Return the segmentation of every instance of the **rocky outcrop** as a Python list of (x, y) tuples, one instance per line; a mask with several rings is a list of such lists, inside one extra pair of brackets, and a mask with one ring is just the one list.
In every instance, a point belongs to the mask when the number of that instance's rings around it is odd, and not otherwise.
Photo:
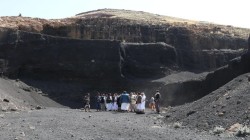
[(0, 58), (6, 62), (6, 68), (5, 75), (11, 77), (16, 78), (29, 77), (27, 78), (50, 79), (56, 79), (60, 80), (67, 79), (65, 80), (74, 79), (84, 80), (119, 79), (120, 77), (120, 59), (119, 50), (120, 42), (116, 41), (100, 40), (80, 40), (48, 36), (40, 34), (18, 31), (8, 30), (6, 29), (5, 33), (2, 33), (1, 43), (0, 47), (1, 51)]
[[(73, 24), (65, 26), (56, 27), (46, 25), (41, 33), (48, 34), (59, 36), (64, 36), (73, 38), (88, 39), (100, 39), (119, 40), (127, 42), (141, 42), (145, 43), (158, 42), (164, 42), (171, 45), (175, 47), (177, 52), (178, 56), (183, 56), (178, 58), (178, 62), (182, 68), (190, 70), (196, 70), (200, 69), (201, 71), (208, 70), (212, 70), (224, 65), (231, 59), (241, 55), (243, 51), (242, 50), (246, 49), (247, 44), (246, 39), (235, 36), (231, 36), (217, 33), (222, 31), (222, 28), (209, 29), (209, 27), (205, 27), (187, 26), (182, 25), (174, 26), (171, 24), (154, 25), (142, 23), (143, 24), (138, 24), (133, 21), (130, 22), (129, 20), (112, 18), (94, 18), (88, 19), (77, 19), (76, 24)], [(196, 62), (198, 57), (199, 58), (204, 54), (211, 57), (198, 59), (199, 60), (214, 58), (214, 55), (217, 59), (210, 63), (206, 63), (207, 60), (199, 62)], [(220, 56), (226, 52), (224, 56), (220, 57)], [(201, 31), (207, 29), (207, 31)], [(228, 51), (222, 50), (227, 49)], [(214, 51), (216, 54), (213, 55)]]
[[(151, 78), (164, 76), (170, 73), (170, 68), (177, 65), (176, 60), (177, 56), (174, 48), (164, 43), (144, 43), (140, 44), (136, 43), (122, 43), (118, 41), (102, 40), (81, 40), (68, 38), (49, 36), (47, 35), (3, 28), (0, 33), (0, 59), (2, 63), (0, 66), (4, 76), (15, 79), (20, 79), (30, 85), (38, 88), (57, 101), (65, 103), (65, 99), (71, 100), (73, 102), (81, 102), (80, 100), (81, 92), (97, 90), (103, 91), (104, 90), (120, 91), (124, 89), (129, 89), (130, 82), (127, 80), (131, 78)], [(76, 92), (72, 95), (72, 90)], [(77, 83), (75, 84), (68, 84), (70, 83)]]
[(123, 68), (122, 70), (124, 75), (129, 77), (144, 78), (162, 77), (166, 75), (169, 75), (173, 69), (177, 69), (177, 55), (174, 47), (171, 46), (164, 43), (122, 43), (121, 45), (122, 53), (121, 51), (121, 56), (123, 56)]
[(176, 83), (172, 83), (161, 86), (161, 91), (166, 95), (162, 95), (165, 99), (164, 105), (182, 105), (180, 104), (191, 102), (201, 98), (229, 82), (230, 81), (240, 75), (250, 72), (250, 52), (248, 51), (240, 57), (237, 58), (232, 60), (229, 64), (214, 71), (209, 73), (205, 78), (196, 79), (183, 82)]
[(101, 9), (98, 10), (81, 13), (73, 17), (69, 18), (54, 20), (47, 20), (34, 18), (18, 17), (1, 17), (2, 22), (0, 24), (1, 27), (10, 27), (16, 29), (32, 32), (34, 32), (56, 36), (78, 39), (94, 39), (117, 40), (124, 42), (145, 43), (163, 42), (174, 47), (178, 56), (177, 60), (180, 68), (191, 71), (207, 71), (215, 69), (226, 64), (231, 59), (241, 55), (247, 47), (247, 42), (246, 40), (250, 30), (229, 26), (225, 26), (195, 21), (187, 20), (164, 16), (157, 15), (144, 12), (112, 9)]

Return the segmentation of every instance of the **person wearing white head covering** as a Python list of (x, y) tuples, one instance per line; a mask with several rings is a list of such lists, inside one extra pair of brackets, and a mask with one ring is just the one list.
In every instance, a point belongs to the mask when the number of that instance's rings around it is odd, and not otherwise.
[(144, 112), (145, 110), (145, 106), (146, 100), (146, 96), (144, 92), (142, 92), (142, 104), (141, 108)]

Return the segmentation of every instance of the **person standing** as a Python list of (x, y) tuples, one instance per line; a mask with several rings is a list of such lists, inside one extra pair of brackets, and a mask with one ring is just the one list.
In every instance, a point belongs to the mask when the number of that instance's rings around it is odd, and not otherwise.
[(159, 91), (160, 90), (156, 90), (156, 93), (154, 98), (155, 100), (156, 111), (159, 115), (160, 111), (160, 107), (161, 95)]
[(100, 103), (101, 107), (101, 111), (105, 111), (105, 101), (106, 103), (105, 99), (106, 101), (105, 94), (102, 94), (101, 97)]
[(117, 99), (117, 107), (118, 107), (117, 111), (120, 112), (121, 110), (121, 94), (118, 94)]
[(88, 92), (87, 95), (84, 96), (84, 101), (85, 105), (84, 106), (85, 112), (89, 111), (90, 113), (90, 95)]
[(98, 91), (96, 98), (96, 110), (97, 112), (101, 110), (101, 103), (100, 105), (101, 100), (101, 96), (99, 92)]
[(136, 97), (135, 93), (131, 92), (130, 95), (130, 112), (136, 112)]
[(139, 114), (145, 114), (143, 105), (142, 100), (142, 93), (138, 93), (136, 100), (137, 108), (136, 113)]
[(114, 111), (118, 111), (118, 106), (117, 99), (118, 97), (116, 93), (114, 93), (112, 97), (112, 110)]
[(110, 92), (107, 96), (106, 101), (106, 107), (107, 111), (111, 111), (112, 109), (112, 97)]
[(149, 107), (153, 112), (155, 108), (155, 102), (154, 97), (151, 97), (150, 101), (149, 99)]
[(126, 91), (124, 91), (120, 98), (121, 104), (121, 109), (123, 112), (127, 112), (129, 110), (129, 106), (130, 102), (129, 95)]
[(142, 97), (142, 108), (143, 112), (145, 112), (146, 98), (146, 96), (144, 92), (141, 93)]

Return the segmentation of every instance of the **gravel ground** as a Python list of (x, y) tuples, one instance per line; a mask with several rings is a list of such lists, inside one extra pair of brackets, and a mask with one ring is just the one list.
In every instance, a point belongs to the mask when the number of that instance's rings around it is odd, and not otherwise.
[[(225, 85), (216, 90), (202, 98), (194, 102), (190, 103), (180, 106), (170, 108), (164, 116), (167, 116), (165, 120), (167, 124), (168, 123), (177, 122), (181, 122), (185, 126), (191, 129), (196, 129), (208, 131), (212, 130), (216, 127), (222, 126), (223, 128), (228, 129), (233, 125), (238, 123), (250, 127), (250, 73), (246, 73), (237, 77)], [(247, 138), (250, 139), (250, 137)]]
[(163, 116), (148, 111), (146, 114), (140, 115), (133, 113), (102, 112), (95, 112), (93, 109), (92, 112), (85, 112), (78, 109), (56, 108), (46, 108), (46, 109), (15, 112), (4, 112), (0, 114), (0, 139), (13, 139), (24, 140), (29, 139), (36, 140), (34, 139), (46, 140), (50, 139), (57, 140), (72, 139), (81, 140), (92, 139), (96, 140), (100, 139), (109, 140), (114, 139), (123, 140), (132, 139), (130, 140), (139, 139), (146, 139), (150, 140), (161, 139), (176, 139), (180, 140), (195, 139), (200, 140), (223, 139), (230, 139), (225, 137), (220, 137), (212, 135), (206, 132), (200, 132), (188, 129), (183, 127), (179, 128), (175, 128), (164, 123), (162, 121)]
[[(249, 139), (249, 137), (240, 138), (225, 134), (215, 135), (211, 132), (215, 126), (222, 126), (226, 128), (233, 124), (237, 123), (249, 125), (250, 93), (249, 78), (250, 72), (236, 78), (224, 86), (195, 102), (171, 108), (169, 108), (159, 115), (147, 109), (146, 114), (140, 115), (133, 113), (103, 112), (97, 112), (94, 110), (87, 112), (77, 109), (72, 109), (66, 108), (48, 98), (39, 90), (29, 86), (22, 82), (17, 80), (0, 79), (0, 107), (2, 108), (0, 111), (0, 140), (33, 140), (37, 139), (42, 140), (69, 140), (67, 139), (84, 140), (90, 139), (97, 140), (125, 140), (130, 139), (157, 140), (161, 139), (168, 140), (192, 140), (243, 139)], [(46, 106), (46, 109), (36, 109), (36, 105)]]

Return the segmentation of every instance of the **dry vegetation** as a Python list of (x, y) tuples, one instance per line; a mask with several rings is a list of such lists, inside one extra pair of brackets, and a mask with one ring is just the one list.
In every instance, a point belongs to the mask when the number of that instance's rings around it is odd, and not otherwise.
[[(222, 34), (230, 36), (237, 36), (241, 38), (247, 38), (250, 33), (250, 29), (247, 29), (235, 27), (228, 25), (220, 25), (212, 23), (199, 21), (190, 20), (161, 15), (149, 13), (141, 11), (122, 10), (112, 9), (101, 9), (99, 10), (91, 11), (78, 14), (74, 17), (71, 18), (75, 18), (87, 19), (92, 18), (103, 18), (103, 15), (110, 15), (107, 17), (112, 18), (125, 19), (136, 24), (160, 25), (162, 25), (166, 24), (173, 26), (177, 26), (190, 28), (196, 33), (200, 33), (204, 32), (214, 34)], [(108, 16), (104, 16), (105, 18)]]
[(205, 22), (190, 20), (183, 19), (155, 14), (139, 11), (123, 10), (111, 9), (102, 9), (81, 13), (71, 17), (63, 19), (53, 19), (47, 20), (45, 19), (26, 17), (15, 16), (11, 17), (0, 17), (0, 27), (5, 27), (35, 32), (42, 32), (44, 25), (49, 25), (52, 27), (68, 26), (72, 24), (77, 24), (78, 19), (85, 20), (94, 19), (98, 18), (113, 19), (119, 19), (119, 21), (124, 19), (124, 23), (118, 23), (121, 24), (132, 24), (139, 25), (137, 24), (158, 25), (167, 25), (181, 27), (186, 27), (193, 31), (194, 33), (199, 34), (209, 33), (210, 34), (217, 34), (229, 36), (242, 38), (246, 39), (250, 33), (250, 29), (247, 29), (235, 27), (229, 25), (225, 26), (226, 25), (221, 25)]

